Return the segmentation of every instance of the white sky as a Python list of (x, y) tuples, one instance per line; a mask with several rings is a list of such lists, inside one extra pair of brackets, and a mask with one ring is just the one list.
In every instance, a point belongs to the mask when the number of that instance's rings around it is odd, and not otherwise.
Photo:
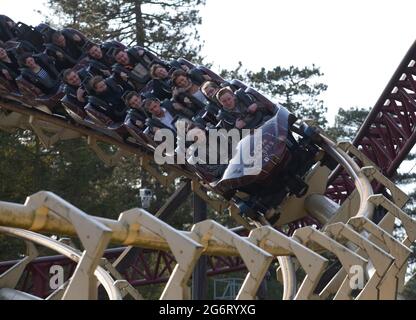
[[(370, 107), (374, 105), (390, 78), (416, 37), (416, 1), (404, 0), (389, 1), (385, 0), (350, 0), (346, 1), (314, 0), (207, 0), (207, 4), (202, 12), (203, 24), (200, 30), (201, 38), (206, 41), (203, 53), (209, 61), (215, 61), (214, 69), (235, 67), (240, 60), (247, 69), (257, 70), (262, 67), (271, 68), (278, 65), (285, 66), (302, 66), (316, 64), (325, 75), (321, 80), (329, 86), (323, 98), (329, 110), (329, 119), (332, 120), (338, 108), (361, 107)], [(42, 4), (45, 0), (0, 0), (0, 13), (8, 15), (16, 21), (20, 20), (33, 25), (42, 22), (42, 17), (34, 12), (35, 7)]]

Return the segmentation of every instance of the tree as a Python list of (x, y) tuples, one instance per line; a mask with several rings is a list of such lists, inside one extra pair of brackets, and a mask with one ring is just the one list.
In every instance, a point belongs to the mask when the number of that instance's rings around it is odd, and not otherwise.
[(323, 92), (327, 89), (326, 85), (316, 80), (323, 75), (316, 66), (299, 68), (292, 66), (288, 68), (278, 66), (270, 70), (263, 68), (257, 72), (245, 70), (240, 62), (238, 67), (234, 70), (222, 70), (221, 75), (230, 79), (238, 79), (249, 84), (264, 94), (268, 95), (292, 112), (301, 118), (311, 118), (316, 120), (321, 126), (325, 126), (327, 122), (325, 115), (327, 110), (319, 96)]
[(369, 113), (370, 109), (354, 107), (356, 108), (344, 109), (340, 108), (336, 117), (334, 126), (328, 128), (326, 132), (329, 136), (335, 140), (346, 139), (354, 140), (353, 139)]
[(115, 39), (124, 42), (129, 46), (136, 43), (153, 50), (160, 56), (167, 59), (181, 57), (194, 60), (201, 48), (200, 38), (196, 27), (202, 22), (199, 13), (199, 7), (205, 5), (205, 0), (87, 0), (83, 1), (71, 0), (48, 0), (48, 3), (57, 19), (58, 24), (78, 29), (91, 38), (102, 40)]

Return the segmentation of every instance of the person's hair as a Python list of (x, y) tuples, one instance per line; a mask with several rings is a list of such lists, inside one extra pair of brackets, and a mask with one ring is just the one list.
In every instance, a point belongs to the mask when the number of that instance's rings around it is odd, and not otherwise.
[(21, 54), (18, 58), (18, 62), (21, 67), (26, 67), (26, 59), (30, 57), (34, 57), (33, 56), (31, 53), (25, 53)]
[(183, 70), (177, 69), (179, 70), (175, 70), (172, 74), (171, 78), (174, 85), (176, 85), (176, 81), (179, 77), (183, 76), (187, 78), (188, 78), (188, 74)]
[(2, 48), (6, 50), (6, 47), (3, 41), (0, 40), (0, 48)]
[(149, 108), (151, 103), (154, 102), (160, 102), (160, 100), (156, 98), (152, 97), (148, 98), (144, 101), (144, 107), (147, 111), (148, 109)]
[(218, 89), (220, 88), (215, 82), (211, 81), (205, 81), (202, 85), (200, 90), (204, 93), (205, 92), (207, 88), (212, 87)]
[(159, 64), (153, 64), (150, 69), (150, 76), (154, 79), (158, 79), (158, 78), (155, 73), (158, 68), (165, 68), (165, 67)]
[(122, 51), (124, 51), (124, 49), (120, 48), (115, 48), (112, 52), (112, 57), (115, 58), (116, 58), (117, 54)]
[(127, 91), (123, 96), (123, 100), (125, 104), (125, 105), (129, 107), (129, 101), (130, 101), (132, 97), (136, 96), (141, 97), (140, 94), (134, 91)]
[(86, 52), (88, 53), (91, 48), (95, 46), (100, 47), (100, 45), (96, 43), (91, 41), (87, 41), (83, 47), (82, 49)]
[(234, 96), (234, 94), (232, 90), (227, 87), (221, 89), (217, 92), (216, 97), (219, 102), (220, 100), (220, 98), (226, 94), (228, 93)]
[(52, 43), (56, 43), (55, 42), (58, 38), (59, 37), (63, 35), (62, 32), (58, 31), (56, 31), (52, 34), (51, 39)]
[(100, 82), (104, 80), (105, 79), (101, 76), (96, 76), (92, 77), (89, 81), (89, 85), (91, 89), (95, 90), (95, 86)]
[(67, 79), (67, 78), (71, 72), (76, 72), (72, 69), (68, 68), (69, 69), (65, 69), (62, 74), (62, 78), (65, 83)]

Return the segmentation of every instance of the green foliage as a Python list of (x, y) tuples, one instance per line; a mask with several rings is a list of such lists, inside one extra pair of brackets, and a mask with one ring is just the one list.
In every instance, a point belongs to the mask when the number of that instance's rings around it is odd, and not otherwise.
[(345, 109), (341, 108), (339, 109), (335, 119), (335, 123), (333, 127), (329, 128), (326, 132), (329, 136), (336, 140), (346, 139), (353, 140), (368, 114), (370, 110), (365, 108), (356, 108)]
[(300, 68), (292, 66), (288, 68), (278, 66), (270, 70), (263, 68), (257, 72), (245, 70), (240, 62), (238, 67), (233, 70), (222, 70), (221, 75), (228, 79), (238, 79), (254, 87), (260, 92), (269, 96), (275, 101), (277, 101), (300, 118), (308, 118), (315, 119), (319, 125), (324, 126), (328, 123), (325, 114), (327, 110), (323, 102), (319, 97), (328, 87), (318, 80), (324, 74), (314, 65), (307, 67)]
[(402, 295), (407, 300), (416, 300), (416, 277), (414, 276), (415, 277), (411, 278), (404, 288)]
[(205, 0), (87, 0), (83, 1), (69, 0), (47, 0), (56, 18), (57, 24), (77, 28), (92, 38), (101, 40), (116, 39), (128, 45), (138, 44), (152, 49), (165, 59), (181, 57), (192, 59), (198, 55), (201, 47), (200, 38), (196, 26), (202, 23), (199, 14), (199, 8), (205, 4)]

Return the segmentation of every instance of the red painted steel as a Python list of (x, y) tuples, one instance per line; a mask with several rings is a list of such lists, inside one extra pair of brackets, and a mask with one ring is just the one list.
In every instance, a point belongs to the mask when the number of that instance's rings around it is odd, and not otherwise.
[[(130, 266), (122, 271), (122, 275), (134, 286), (137, 287), (154, 284), (158, 284), (167, 282), (176, 262), (172, 254), (168, 252), (143, 249)], [(72, 274), (76, 266), (70, 259), (60, 256), (41, 257), (36, 259), (26, 267), (17, 289), (30, 293), (42, 298), (45, 298), (54, 291), (50, 288), (49, 282), (51, 278), (50, 269), (53, 265), (61, 265), (64, 269), (64, 279), (67, 280)], [(208, 262), (209, 267), (208, 276), (214, 276), (220, 273), (223, 274), (236, 271), (245, 270), (244, 265), (240, 257), (209, 257)], [(108, 249), (104, 256), (112, 263), (124, 250), (124, 248)], [(0, 275), (18, 262), (19, 261), (9, 261), (7, 262), (0, 262)]]
[[(364, 122), (352, 144), (359, 149), (380, 168), (383, 174), (389, 178), (393, 178), (398, 168), (416, 143), (416, 41), (407, 53), (394, 74), (380, 97)], [(338, 168), (331, 176), (329, 182), (326, 195), (338, 203), (342, 203), (355, 188), (353, 182), (349, 176), (345, 171)], [(375, 191), (380, 193), (382, 188), (380, 185), (375, 185)]]

